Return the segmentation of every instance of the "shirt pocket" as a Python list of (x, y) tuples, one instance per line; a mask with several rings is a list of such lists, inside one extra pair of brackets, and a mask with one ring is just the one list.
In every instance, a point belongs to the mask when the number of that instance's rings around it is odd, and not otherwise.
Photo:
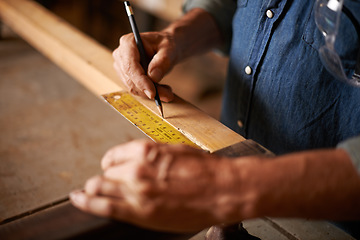
[(237, 3), (237, 7), (240, 8), (245, 8), (247, 6), (248, 0), (238, 0)]
[(312, 7), (311, 10), (306, 19), (303, 33), (302, 38), (302, 39), (305, 43), (313, 48), (313, 49), (318, 50), (323, 43), (324, 45), (323, 37), (321, 33), (317, 27), (315, 22), (314, 11), (314, 7)]
[[(346, 72), (348, 73), (353, 71), (355, 67), (356, 63), (359, 46), (359, 37), (357, 34), (356, 28), (354, 24), (350, 18), (343, 12), (342, 12), (340, 25), (336, 39), (335, 46), (336, 51), (340, 57)], [(315, 19), (314, 5), (305, 23), (304, 31), (302, 36), (302, 40), (308, 45), (318, 52), (319, 48), (326, 43), (324, 37), (316, 25)]]

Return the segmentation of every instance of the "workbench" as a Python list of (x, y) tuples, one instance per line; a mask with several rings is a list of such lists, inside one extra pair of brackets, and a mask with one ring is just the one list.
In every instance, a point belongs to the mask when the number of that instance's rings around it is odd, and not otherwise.
[[(42, 30), (45, 34), (43, 40), (45, 46), (41, 46), (25, 33), (20, 33), (25, 39), (62, 67), (58, 67), (17, 35), (11, 32), (5, 33), (0, 41), (0, 210), (0, 239), (61, 239), (76, 238), (80, 233), (88, 239), (100, 238), (105, 239), (137, 239), (141, 237), (148, 239), (185, 239), (198, 240), (203, 239), (206, 230), (199, 233), (183, 234), (159, 233), (122, 223), (100, 218), (93, 218), (72, 207), (68, 200), (68, 194), (71, 190), (81, 188), (89, 177), (101, 173), (100, 160), (105, 151), (115, 145), (145, 136), (98, 98), (100, 93), (119, 89), (118, 85), (106, 81), (116, 76), (111, 71), (107, 72), (103, 69), (111, 69), (110, 51), (99, 48), (89, 40), (81, 47), (92, 46), (91, 50), (98, 49), (97, 56), (110, 66), (100, 65), (93, 59), (89, 60), (85, 55), (72, 55), (72, 63), (78, 63), (80, 74), (84, 73), (81, 60), (91, 66), (103, 82), (100, 89), (95, 81), (79, 80), (79, 76), (70, 70), (71, 66), (66, 61), (67, 54), (76, 51), (67, 48), (66, 43), (60, 46), (64, 52), (52, 55), (44, 50), (55, 39), (45, 38), (52, 35)], [(291, 240), (298, 239), (353, 239), (348, 235), (326, 221), (310, 221), (302, 219), (276, 219), (264, 218), (244, 221), (244, 226), (250, 233), (263, 239)], [(204, 137), (196, 139), (210, 152), (245, 140), (222, 125), (215, 120), (207, 117), (197, 109), (179, 100), (183, 109), (199, 116), (226, 136), (221, 142), (211, 142)], [(34, 8), (33, 14), (39, 13), (52, 17), (50, 13), (30, 1), (16, 0), (0, 0), (0, 16), (13, 30), (18, 31), (12, 15), (3, 12), (9, 6), (16, 10), (19, 4), (29, 4), (28, 8)], [(197, 131), (189, 129), (192, 123), (174, 119), (174, 124), (196, 136)], [(58, 21), (57, 29), (71, 31), (64, 25)], [(73, 33), (71, 41), (77, 41), (76, 36), (77, 32)], [(75, 211), (77, 218), (69, 218)], [(184, 111), (175, 108), (174, 113)], [(36, 21), (36, 18), (29, 17), (29, 20)], [(144, 100), (144, 104), (154, 104)], [(215, 131), (207, 134), (220, 134)], [(106, 231), (108, 236), (101, 235)]]

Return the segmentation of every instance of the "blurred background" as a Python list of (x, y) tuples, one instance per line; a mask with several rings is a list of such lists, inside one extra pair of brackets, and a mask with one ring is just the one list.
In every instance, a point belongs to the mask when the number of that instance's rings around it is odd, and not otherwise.
[[(222, 88), (225, 80), (227, 65), (227, 58), (212, 53), (210, 53), (189, 59), (177, 66), (172, 71), (162, 82), (171, 85), (175, 93), (204, 111), (216, 119), (220, 118)], [(119, 37), (124, 34), (131, 32), (129, 24), (122, 1), (114, 0), (36, 0), (42, 5), (107, 47), (112, 50), (116, 48), (118, 44)], [(140, 32), (160, 30), (176, 19), (180, 17), (182, 13), (181, 8), (183, 0), (133, 0), (132, 3)]]

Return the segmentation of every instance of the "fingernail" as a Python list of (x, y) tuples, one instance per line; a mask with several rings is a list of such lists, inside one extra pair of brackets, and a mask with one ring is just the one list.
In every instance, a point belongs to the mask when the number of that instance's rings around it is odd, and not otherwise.
[(70, 199), (76, 204), (81, 205), (83, 205), (84, 204), (86, 200), (85, 201), (85, 196), (83, 192), (79, 191), (74, 191), (69, 194)]
[(152, 99), (151, 92), (147, 90), (144, 90), (145, 95), (150, 99)]
[(159, 82), (162, 79), (163, 75), (162, 71), (158, 68), (153, 69), (150, 73), (150, 75), (151, 79), (155, 81), (155, 82)]

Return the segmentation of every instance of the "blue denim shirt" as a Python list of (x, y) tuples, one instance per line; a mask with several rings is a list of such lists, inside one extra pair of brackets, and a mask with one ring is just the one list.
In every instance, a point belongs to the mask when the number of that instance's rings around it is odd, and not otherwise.
[[(335, 147), (340, 142), (360, 134), (360, 88), (356, 88), (339, 81), (329, 74), (320, 61), (318, 53), (319, 48), (324, 42), (324, 38), (316, 26), (314, 16), (314, 0), (209, 0), (205, 1), (193, 0), (185, 3), (185, 10), (197, 7), (201, 7), (213, 14), (226, 39), (231, 39), (226, 43), (231, 43), (229, 50), (229, 60), (228, 78), (225, 86), (222, 118), (222, 122), (234, 130), (247, 138), (253, 139), (278, 154), (302, 150), (329, 147)], [(343, 13), (339, 36), (336, 43), (336, 48), (339, 54), (344, 61), (349, 74), (355, 67), (357, 54), (359, 47), (359, 40), (353, 22)], [(360, 23), (360, 0), (347, 0), (346, 4)]]

